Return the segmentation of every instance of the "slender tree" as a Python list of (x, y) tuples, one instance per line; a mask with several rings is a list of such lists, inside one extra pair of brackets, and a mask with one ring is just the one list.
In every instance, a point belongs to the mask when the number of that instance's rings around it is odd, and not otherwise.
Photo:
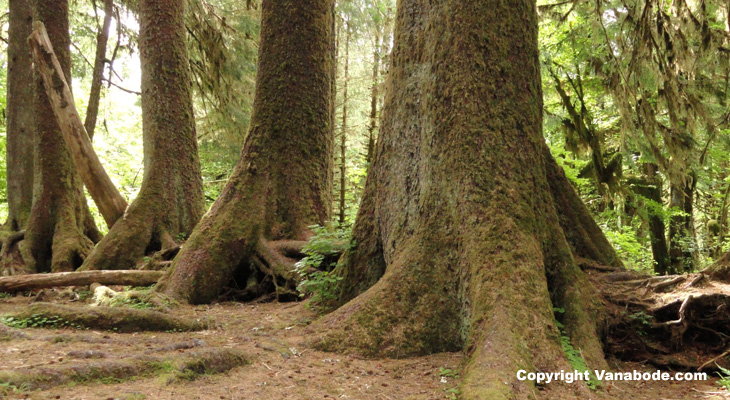
[[(351, 300), (311, 328), (319, 348), (395, 357), (465, 349), (469, 358), (462, 390), (464, 399), (529, 398), (535, 389), (515, 377), (516, 370), (572, 370), (562, 350), (556, 316), (564, 326), (564, 331), (592, 368), (606, 367), (599, 337), (600, 310), (593, 297), (594, 291), (577, 264), (587, 258), (606, 265), (621, 265), (614, 252), (549, 152), (542, 135), (542, 97), (538, 58), (535, 1), (488, 2), (472, 0), (402, 0), (397, 11), (395, 39), (380, 138), (355, 227), (352, 247), (339, 265), (341, 301)], [(581, 386), (577, 385), (561, 398), (580, 397)], [(554, 308), (566, 310), (554, 315)]]
[(332, 179), (334, 143), (332, 121), (332, 81), (334, 66), (332, 39), (334, 14), (331, 0), (264, 0), (262, 4), (262, 24), (256, 92), (250, 130), (238, 164), (222, 193), (175, 259), (170, 274), (158, 286), (157, 290), (192, 303), (208, 302), (216, 297), (238, 268), (240, 275), (250, 276), (254, 273), (249, 264), (252, 260), (273, 270), (277, 267), (266, 254), (268, 241), (288, 239), (303, 240), (310, 236), (309, 224), (326, 224), (331, 214)]
[[(70, 271), (78, 268), (101, 236), (88, 209), (84, 195), (82, 184), (61, 134), (58, 124), (55, 119), (40, 76), (35, 76), (34, 116), (44, 116), (35, 118), (35, 160), (33, 202), (24, 240), (20, 245), (21, 253), (30, 272), (63, 271)], [(33, 4), (33, 19), (44, 23), (55, 51), (67, 80), (71, 82), (69, 48), (70, 44), (68, 18), (68, 4), (67, 0), (51, 1), (35, 0)]]
[(348, 120), (348, 94), (349, 66), (350, 60), (349, 47), (351, 39), (351, 30), (349, 21), (344, 21), (345, 33), (345, 45), (343, 87), (342, 117), (339, 150), (340, 150), (339, 185), (339, 210), (338, 223), (344, 224), (346, 216), (346, 197), (347, 185), (346, 168), (347, 132), (348, 128), (347, 124)]
[(193, 111), (184, 22), (184, 0), (148, 0), (139, 2), (140, 34), (139, 42), (142, 74), (142, 101), (144, 160), (144, 176), (138, 197), (129, 207), (123, 218), (117, 221), (108, 234), (97, 246), (85, 262), (82, 269), (123, 269), (131, 267), (148, 252), (174, 247), (180, 239), (190, 234), (204, 212), (204, 201)]
[(93, 139), (98, 116), (104, 68), (106, 64), (106, 52), (113, 11), (114, 0), (104, 0), (104, 18), (97, 34), (96, 53), (93, 68), (91, 85), (88, 104), (84, 124), (87, 133), (90, 139)]

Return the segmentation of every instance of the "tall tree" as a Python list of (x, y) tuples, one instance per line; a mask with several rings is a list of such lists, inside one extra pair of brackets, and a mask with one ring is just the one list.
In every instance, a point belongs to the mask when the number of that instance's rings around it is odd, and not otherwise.
[(340, 147), (339, 188), (339, 212), (338, 221), (340, 225), (344, 224), (346, 217), (346, 199), (347, 183), (346, 168), (347, 134), (348, 128), (347, 124), (348, 120), (348, 91), (349, 69), (350, 58), (349, 49), (351, 38), (351, 29), (349, 21), (344, 20), (345, 33), (344, 44), (345, 48), (344, 63), (342, 115), (340, 142), (339, 149)]
[(97, 35), (96, 49), (92, 75), (92, 79), (87, 109), (84, 124), (85, 129), (90, 139), (93, 138), (97, 120), (99, 109), (104, 68), (106, 64), (106, 53), (112, 17), (114, 2), (113, 0), (104, 0), (104, 16), (102, 24), (99, 28)]
[[(593, 297), (594, 291), (577, 264), (584, 257), (606, 265), (620, 265), (616, 255), (550, 154), (542, 136), (542, 96), (538, 58), (535, 1), (488, 2), (472, 0), (404, 0), (399, 2), (392, 59), (379, 142), (354, 230), (352, 247), (339, 265), (341, 301), (350, 301), (313, 327), (320, 348), (399, 357), (443, 351), (467, 350), (468, 361), (462, 391), (464, 399), (528, 398), (535, 389), (515, 377), (516, 370), (572, 370), (562, 350), (556, 316), (591, 368), (605, 367), (599, 333), (600, 309)], [(565, 309), (564, 314), (554, 314), (555, 307)], [(580, 397), (576, 392), (560, 398)]]
[(8, 217), (0, 235), (2, 239), (2, 252), (0, 256), (0, 275), (12, 275), (25, 270), (25, 265), (17, 250), (18, 240), (22, 239), (22, 232), (28, 220), (32, 205), (34, 169), (33, 171), (34, 146), (33, 81), (32, 65), (30, 49), (26, 41), (32, 30), (32, 15), (30, 3), (25, 0), (19, 0), (9, 3), (7, 93), (6, 164)]
[(16, 231), (24, 228), (31, 210), (33, 189), (33, 128), (34, 123), (33, 106), (33, 80), (31, 55), (27, 40), (32, 30), (32, 15), (29, 0), (18, 0), (9, 3), (8, 61), (7, 84), (7, 148), (8, 218), (5, 226), (11, 231)]
[[(59, 126), (55, 119), (40, 76), (35, 76), (34, 116), (44, 116), (35, 118), (35, 147), (34, 198), (24, 240), (20, 245), (21, 253), (30, 272), (63, 271), (70, 271), (79, 267), (94, 245), (101, 237), (86, 204), (82, 184), (61, 134)], [(35, 0), (33, 4), (33, 19), (44, 23), (55, 51), (67, 80), (71, 81), (70, 71), (68, 5), (67, 0), (53, 1)]]
[(303, 240), (310, 236), (309, 225), (326, 223), (331, 215), (331, 200), (334, 140), (332, 122), (332, 78), (334, 73), (333, 42), (333, 0), (264, 0), (262, 4), (262, 23), (257, 82), (251, 127), (238, 164), (222, 193), (175, 259), (170, 273), (157, 290), (192, 303), (208, 302), (215, 298), (237, 269), (244, 276), (253, 275), (248, 263), (255, 259), (268, 264), (268, 269), (277, 269), (266, 255), (268, 242), (285, 239)]
[(204, 203), (200, 165), (198, 157), (184, 21), (185, 0), (146, 0), (139, 3), (140, 27), (139, 43), (142, 75), (142, 100), (144, 160), (144, 175), (139, 194), (122, 218), (116, 222), (107, 235), (96, 247), (85, 262), (82, 269), (123, 269), (131, 267), (148, 252), (175, 247), (177, 241), (190, 234), (204, 212)]

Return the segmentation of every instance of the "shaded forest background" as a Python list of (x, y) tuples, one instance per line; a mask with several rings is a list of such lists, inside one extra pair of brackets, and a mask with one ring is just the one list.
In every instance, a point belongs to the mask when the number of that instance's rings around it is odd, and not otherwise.
[[(626, 1), (578, 2), (539, 1), (540, 43), (544, 99), (544, 132), (551, 151), (628, 267), (646, 272), (679, 273), (698, 270), (718, 259), (730, 246), (728, 235), (730, 116), (727, 105), (730, 49), (727, 5), (716, 2), (648, 2), (648, 8)], [(190, 2), (185, 19), (194, 85), (194, 103), (205, 194), (208, 207), (217, 198), (237, 160), (247, 132), (253, 101), (261, 5), (256, 2), (215, 1)], [(337, 4), (336, 144), (332, 226), (346, 230), (354, 222), (377, 135), (392, 38), (395, 0), (350, 0)], [(143, 161), (137, 37), (139, 28), (136, 16), (124, 3), (114, 3), (94, 146), (111, 178), (128, 201), (134, 200), (142, 182)], [(71, 1), (72, 85), (80, 114), (85, 116), (91, 84), (97, 34), (103, 25), (103, 1)], [(8, 12), (2, 15), (0, 84), (6, 85)], [(0, 161), (0, 198), (6, 199), (5, 160)], [(101, 230), (107, 229), (92, 200), (87, 202)], [(0, 203), (0, 219), (6, 219), (7, 201)], [(0, 107), (6, 107), (5, 86), (0, 89)], [(4, 149), (5, 121), (3, 117), (0, 144)], [(0, 9), (7, 10), (8, 1), (1, 1)]]

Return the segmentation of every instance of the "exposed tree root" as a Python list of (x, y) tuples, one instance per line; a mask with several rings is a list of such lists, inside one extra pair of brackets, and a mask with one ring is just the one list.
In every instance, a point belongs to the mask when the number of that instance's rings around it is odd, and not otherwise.
[(606, 339), (606, 352), (624, 360), (648, 362), (656, 366), (683, 370), (716, 369), (715, 363), (724, 367), (730, 367), (730, 361), (726, 357), (730, 343), (730, 292), (730, 286), (710, 279), (702, 273), (693, 275), (650, 277), (633, 272), (625, 272), (619, 280), (614, 274), (591, 274), (593, 281), (600, 290), (604, 303), (609, 311), (609, 329)]
[(22, 231), (10, 232), (0, 238), (0, 276), (11, 276), (25, 274), (27, 273), (27, 269), (19, 250), (18, 243), (25, 238), (25, 232), (23, 229)]
[(13, 315), (17, 319), (27, 319), (33, 317), (57, 317), (75, 326), (105, 330), (113, 330), (119, 332), (157, 331), (198, 331), (206, 329), (211, 321), (204, 322), (174, 317), (157, 311), (126, 308), (91, 307), (77, 307), (47, 303), (36, 303)]
[(70, 383), (86, 383), (111, 379), (119, 381), (137, 376), (161, 376), (169, 383), (182, 380), (195, 380), (199, 375), (223, 373), (240, 366), (250, 364), (250, 357), (234, 349), (207, 349), (202, 351), (186, 354), (181, 357), (159, 357), (143, 356), (117, 361), (96, 361), (61, 367), (43, 367), (27, 368), (9, 371), (0, 371), (0, 383), (31, 390), (44, 390), (57, 386)]

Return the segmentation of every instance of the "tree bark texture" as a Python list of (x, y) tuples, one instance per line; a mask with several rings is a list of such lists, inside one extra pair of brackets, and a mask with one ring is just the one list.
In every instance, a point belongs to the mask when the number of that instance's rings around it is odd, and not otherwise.
[[(529, 398), (535, 387), (515, 379), (516, 370), (571, 370), (561, 347), (560, 335), (567, 335), (592, 369), (606, 367), (601, 345), (602, 311), (593, 288), (576, 263), (575, 257), (588, 258), (602, 264), (620, 266), (620, 261), (549, 152), (542, 135), (542, 96), (538, 58), (535, 2), (528, 0), (514, 0), (498, 3), (469, 0), (406, 0), (399, 2), (395, 38), (380, 136), (353, 234), (353, 245), (337, 267), (341, 300), (351, 300), (313, 326), (316, 345), (322, 349), (392, 357), (400, 357), (464, 349), (468, 357), (462, 389), (463, 399)], [(585, 397), (585, 386), (575, 385), (567, 389), (575, 399)], [(562, 334), (556, 323), (556, 315), (564, 327)], [(554, 315), (554, 308), (566, 310)]]
[(159, 291), (192, 303), (201, 303), (213, 300), (239, 267), (245, 269), (264, 241), (285, 239), (306, 240), (310, 235), (309, 224), (325, 224), (331, 216), (334, 142), (332, 122), (333, 103), (332, 82), (334, 63), (332, 40), (334, 15), (332, 0), (264, 0), (262, 4), (262, 24), (256, 92), (250, 130), (238, 164), (222, 193), (174, 260), (170, 274), (158, 286)]
[(27, 40), (32, 30), (32, 15), (29, 0), (13, 0), (9, 5), (8, 60), (7, 83), (7, 122), (6, 153), (8, 208), (8, 219), (5, 226), (11, 231), (17, 231), (25, 227), (31, 211), (33, 191), (33, 165), (34, 153), (33, 128), (34, 124), (33, 103), (33, 79), (31, 55)]
[(142, 75), (142, 101), (144, 164), (144, 175), (139, 194), (124, 215), (97, 246), (83, 265), (83, 270), (108, 269), (129, 269), (146, 254), (171, 247), (190, 234), (204, 212), (204, 201), (201, 174), (197, 146), (184, 22), (185, 1), (181, 0), (146, 0), (139, 3), (140, 27), (139, 41)]
[(94, 150), (74, 103), (72, 94), (44, 26), (41, 22), (37, 22), (29, 41), (33, 54), (36, 74), (43, 80), (44, 88), (66, 145), (78, 172), (99, 209), (107, 224), (110, 228), (123, 215), (127, 205), (126, 201), (119, 192), (109, 177)]
[[(68, 148), (64, 142), (59, 125), (53, 115), (53, 110), (44, 89), (42, 78), (36, 73), (34, 86), (35, 142), (34, 198), (24, 240), (20, 244), (21, 253), (30, 272), (57, 272), (72, 271), (81, 265), (93, 246), (101, 237), (87, 206), (81, 181)], [(70, 80), (68, 5), (67, 0), (53, 1), (35, 0), (33, 4), (33, 19), (44, 23), (66, 80)]]

